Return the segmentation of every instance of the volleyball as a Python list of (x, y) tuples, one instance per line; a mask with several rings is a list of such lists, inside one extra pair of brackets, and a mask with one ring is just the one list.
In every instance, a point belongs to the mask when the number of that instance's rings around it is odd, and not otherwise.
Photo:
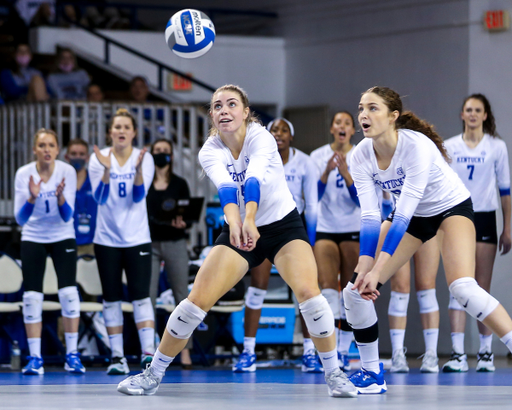
[(190, 59), (200, 57), (210, 50), (213, 45), (215, 38), (215, 29), (214, 25), (208, 16), (202, 12), (194, 9), (185, 9), (176, 13), (170, 18), (165, 30), (165, 39), (168, 46), (175, 54), (181, 57)]

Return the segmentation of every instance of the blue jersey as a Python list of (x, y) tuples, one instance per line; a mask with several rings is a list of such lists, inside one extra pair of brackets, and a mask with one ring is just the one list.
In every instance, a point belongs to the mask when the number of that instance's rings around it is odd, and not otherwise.
[(78, 246), (85, 245), (93, 243), (94, 234), (96, 226), (97, 204), (93, 197), (91, 184), (88, 173), (87, 176), (81, 188), (76, 193), (74, 216), (74, 225), (76, 236), (76, 242)]

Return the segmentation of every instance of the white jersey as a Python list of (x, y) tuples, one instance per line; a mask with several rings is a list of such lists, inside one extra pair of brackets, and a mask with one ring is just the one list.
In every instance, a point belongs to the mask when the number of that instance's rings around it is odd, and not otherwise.
[[(58, 200), (55, 194), (56, 188), (65, 178), (65, 187), (63, 193), (65, 199), (70, 208), (74, 211), (77, 181), (77, 175), (75, 170), (71, 165), (56, 159), (53, 172), (47, 183), (42, 182), (40, 186), (40, 192), (31, 215), (27, 222), (23, 225), (21, 240), (42, 243), (52, 243), (75, 238), (74, 221), (72, 216), (66, 223), (61, 217), (58, 205)], [(33, 177), (34, 183), (38, 184), (41, 179), (36, 167), (36, 162), (32, 162), (18, 169), (15, 178), (15, 200), (14, 211), (15, 217), (30, 197), (29, 184), (29, 177)]]
[[(329, 175), (324, 193), (319, 202), (317, 232), (334, 233), (339, 233), (358, 232), (360, 229), (360, 208), (351, 197), (345, 181), (336, 167)], [(318, 168), (319, 174), (318, 180), (325, 170), (328, 162), (334, 153), (329, 143), (315, 150), (311, 154), (311, 158)], [(353, 147), (347, 154), (346, 159), (350, 173), (351, 171), (351, 158), (355, 149)]]
[(498, 209), (498, 202), (496, 190), (496, 183), (501, 192), (510, 193), (510, 174), (507, 148), (505, 142), (498, 138), (485, 134), (480, 142), (475, 148), (470, 148), (463, 140), (462, 133), (445, 141), (445, 146), (452, 160), (450, 165), (459, 176), (471, 194), (474, 210), (476, 212), (486, 212)]
[(362, 218), (380, 219), (380, 211), (375, 186), (394, 195), (396, 206), (396, 213), (405, 216), (409, 221), (412, 216), (428, 217), (437, 215), (445, 211), (469, 198), (470, 194), (460, 179), (447, 163), (434, 143), (427, 137), (421, 133), (401, 128), (398, 132), (398, 141), (396, 149), (390, 164), (386, 170), (379, 169), (371, 139), (365, 139), (359, 143), (354, 152), (352, 159), (352, 176), (355, 182), (362, 209)]
[[(136, 204), (133, 200), (133, 187), (135, 175), (135, 167), (141, 150), (134, 147), (130, 156), (124, 165), (120, 166), (113, 153), (111, 155), (111, 164), (108, 199), (105, 204), (98, 206), (96, 229), (93, 243), (113, 247), (131, 247), (151, 242), (145, 198)], [(97, 159), (96, 155), (92, 153), (89, 165), (89, 174), (93, 196), (104, 174), (104, 168)], [(153, 157), (147, 152), (143, 157), (142, 171), (145, 194), (146, 196), (153, 181), (155, 169)], [(108, 155), (110, 148), (105, 148), (101, 150), (102, 155)]]
[(288, 162), (284, 165), (284, 169), (286, 181), (297, 207), (299, 214), (306, 211), (306, 214), (316, 215), (317, 211), (318, 197), (318, 172), (317, 168), (309, 156), (296, 148), (290, 148), (289, 157)]
[(232, 187), (237, 188), (238, 204), (242, 222), (245, 218), (244, 181), (253, 176), (260, 182), (260, 201), (255, 221), (256, 226), (263, 226), (280, 220), (292, 211), (296, 206), (286, 182), (282, 160), (278, 152), (275, 138), (265, 128), (258, 124), (252, 123), (248, 125), (242, 149), (237, 159), (233, 157), (229, 148), (224, 144), (219, 135), (209, 137), (199, 152), (199, 161), (205, 172), (218, 189), (222, 187)]

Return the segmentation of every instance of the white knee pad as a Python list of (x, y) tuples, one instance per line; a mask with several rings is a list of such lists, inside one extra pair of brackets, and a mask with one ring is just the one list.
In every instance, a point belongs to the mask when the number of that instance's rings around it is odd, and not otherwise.
[(482, 321), (491, 313), (496, 309), (499, 303), (496, 299), (479, 286), (474, 278), (465, 277), (456, 280), (448, 287), (454, 297), (468, 314), (480, 321)]
[(343, 291), (343, 295), (344, 299), (347, 321), (353, 329), (366, 329), (376, 324), (377, 318), (374, 303), (371, 301), (363, 299), (357, 290), (352, 290), (353, 283), (349, 282)]
[(24, 323), (30, 324), (42, 322), (42, 306), (44, 297), (43, 293), (34, 291), (27, 291), (23, 293), (23, 313)]
[(246, 307), (254, 310), (258, 310), (262, 308), (267, 291), (265, 290), (250, 286), (249, 285), (245, 298), (245, 303)]
[(80, 317), (80, 301), (78, 291), (76, 286), (68, 286), (58, 290), (58, 295), (59, 301), (61, 305), (61, 313), (63, 317), (70, 318), (76, 318)]
[(322, 289), (321, 293), (324, 296), (328, 303), (332, 311), (334, 319), (340, 319), (341, 315), (341, 305), (339, 296), (339, 292), (337, 290), (333, 289), (325, 288), (327, 289)]
[(343, 292), (339, 292), (340, 308), (340, 319), (345, 320), (346, 320), (346, 314), (344, 306)]
[(410, 295), (409, 293), (403, 293), (392, 291), (391, 290), (391, 294), (388, 309), (388, 315), (396, 317), (407, 317), (407, 312)]
[(454, 310), (464, 311), (464, 309), (460, 304), (454, 297), (450, 292), (450, 296), (448, 308)]
[(420, 314), (424, 314), (439, 311), (439, 307), (438, 302), (436, 296), (436, 289), (428, 289), (426, 290), (418, 291), (417, 296), (419, 307)]
[(333, 314), (328, 302), (324, 296), (320, 294), (305, 301), (299, 304), (299, 307), (311, 336), (319, 338), (326, 338), (333, 334), (335, 328), (334, 325), (334, 319)]
[(111, 302), (103, 301), (103, 314), (106, 327), (111, 327), (122, 326), (124, 321), (123, 320), (123, 314), (121, 304), (123, 303), (120, 301)]
[(180, 339), (188, 339), (196, 328), (204, 319), (207, 313), (187, 299), (184, 299), (176, 308), (172, 313), (168, 320), (166, 328), (173, 337)]
[(145, 321), (155, 321), (153, 306), (150, 297), (146, 297), (148, 298), (133, 301), (132, 303), (134, 310), (134, 319), (135, 323), (139, 323)]

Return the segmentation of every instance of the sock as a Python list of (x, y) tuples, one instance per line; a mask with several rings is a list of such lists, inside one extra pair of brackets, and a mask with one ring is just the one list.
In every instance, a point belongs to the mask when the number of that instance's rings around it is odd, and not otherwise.
[(326, 374), (330, 374), (331, 373), (337, 369), (339, 369), (338, 358), (336, 349), (333, 350), (329, 352), (318, 352), (320, 358), (325, 372)]
[(430, 329), (424, 329), (423, 332), (425, 345), (425, 349), (426, 351), (430, 350), (433, 351), (437, 356), (437, 347), (438, 343), (439, 329), (437, 328), (432, 328)]
[(30, 356), (33, 357), (37, 357), (41, 358), (41, 338), (29, 338), (27, 339), (29, 348)]
[(124, 334), (121, 333), (117, 334), (109, 335), (109, 339), (112, 355), (112, 357), (124, 357), (123, 335)]
[(347, 354), (352, 343), (353, 337), (353, 333), (352, 331), (348, 331), (340, 330), (338, 334), (339, 334), (338, 343), (338, 350), (340, 353)]
[(157, 377), (162, 378), (164, 375), (167, 368), (174, 359), (174, 357), (170, 357), (162, 354), (158, 348), (155, 353), (152, 361), (150, 366), (153, 374)]
[(512, 351), (512, 331), (511, 331), (501, 338), (500, 339), (507, 347), (511, 353)]
[(244, 352), (250, 353), (251, 354), (255, 354), (255, 350), (256, 338), (254, 337), (244, 337)]
[(78, 332), (70, 333), (65, 332), (64, 335), (65, 335), (66, 351), (67, 354), (74, 353), (78, 352), (77, 348), (78, 338)]
[(380, 372), (379, 363), (378, 338), (376, 341), (368, 343), (357, 343), (361, 359), (361, 365), (362, 369), (379, 374), (378, 373)]
[(452, 332), (451, 335), (453, 352), (460, 354), (464, 354), (465, 350), (464, 347), (464, 338), (465, 334), (464, 333)]
[(390, 329), (390, 336), (392, 348), (392, 353), (396, 351), (397, 350), (401, 350), (404, 348), (405, 330), (406, 329)]
[(315, 347), (313, 342), (312, 339), (308, 338), (304, 338), (303, 347), (304, 356), (307, 353), (312, 350), (314, 351)]
[(146, 327), (138, 330), (141, 348), (143, 354), (154, 354), (155, 350), (155, 332), (154, 328), (150, 327)]
[(492, 351), (492, 334), (490, 335), (484, 335), (480, 334), (479, 336), (480, 340), (480, 344), (479, 353), (493, 352)]

